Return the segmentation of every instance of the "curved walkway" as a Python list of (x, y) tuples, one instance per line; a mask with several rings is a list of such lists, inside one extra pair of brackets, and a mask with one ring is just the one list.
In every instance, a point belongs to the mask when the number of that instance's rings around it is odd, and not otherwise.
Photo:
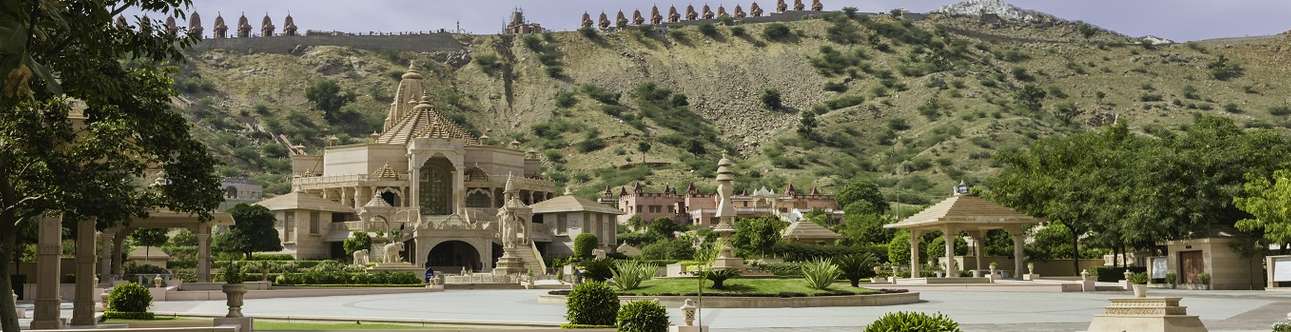
[[(959, 321), (969, 331), (1011, 330), (1024, 331), (1069, 331), (1083, 329), (1094, 316), (1100, 313), (1108, 298), (1128, 296), (1117, 292), (1083, 293), (1009, 293), (982, 291), (923, 292), (925, 303), (879, 307), (853, 307), (742, 309), (727, 308), (703, 310), (702, 319), (715, 329), (776, 331), (791, 328), (795, 330), (836, 330), (841, 327), (860, 327), (890, 311), (941, 312)], [(247, 300), (243, 311), (253, 317), (308, 319), (329, 319), (448, 323), (554, 325), (564, 322), (564, 306), (557, 304), (539, 304), (537, 298), (547, 290), (454, 290), (436, 293), (372, 295), (333, 297)], [(1291, 298), (1264, 292), (1199, 292), (1172, 291), (1152, 293), (1163, 296), (1182, 296), (1190, 314), (1199, 315), (1213, 331), (1267, 330), (1274, 321), (1282, 319), (1291, 308)], [(222, 315), (226, 309), (223, 301), (193, 301), (189, 302), (157, 302), (153, 311), (185, 315)], [(677, 310), (670, 310), (674, 323), (682, 318)]]

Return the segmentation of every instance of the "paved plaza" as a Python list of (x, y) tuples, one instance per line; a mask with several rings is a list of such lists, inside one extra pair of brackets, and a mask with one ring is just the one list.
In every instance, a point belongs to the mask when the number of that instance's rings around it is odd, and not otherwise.
[[(862, 326), (889, 311), (908, 311), (941, 312), (962, 323), (968, 331), (1074, 331), (1083, 329), (1112, 297), (1128, 297), (1128, 293), (1107, 292), (1091, 293), (1047, 293), (968, 291), (934, 291), (922, 293), (923, 303), (879, 307), (786, 308), (764, 309), (709, 309), (702, 312), (703, 321), (717, 330), (736, 331), (828, 331)], [(540, 304), (536, 298), (546, 290), (455, 290), (438, 293), (430, 293), (248, 300), (244, 312), (255, 317), (286, 319), (336, 319), (405, 322), (507, 324), (531, 324), (548, 325), (563, 323), (564, 305)], [(1153, 296), (1182, 296), (1190, 314), (1199, 315), (1212, 331), (1266, 331), (1273, 322), (1284, 318), (1291, 309), (1291, 296), (1259, 291), (1215, 291), (1211, 292), (1154, 290)], [(187, 315), (220, 315), (226, 311), (224, 301), (195, 301), (191, 302), (157, 302), (154, 310), (161, 313)], [(671, 309), (674, 323), (680, 320), (679, 312)]]

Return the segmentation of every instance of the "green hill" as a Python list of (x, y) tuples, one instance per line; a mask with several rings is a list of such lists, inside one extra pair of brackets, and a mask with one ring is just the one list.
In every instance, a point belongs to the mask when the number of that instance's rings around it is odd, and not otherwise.
[[(1159, 134), (1190, 122), (1195, 113), (1221, 114), (1249, 127), (1291, 128), (1288, 77), (1291, 38), (1278, 36), (1146, 46), (1136, 40), (1079, 23), (1035, 24), (990, 22), (973, 17), (858, 15), (853, 19), (837, 12), (821, 18), (779, 23), (693, 25), (662, 30), (630, 28), (614, 33), (559, 32), (524, 36), (456, 36), (468, 49), (455, 54), (378, 51), (325, 46), (311, 47), (289, 54), (248, 53), (215, 49), (192, 52), (175, 83), (182, 93), (176, 104), (190, 113), (196, 132), (226, 164), (224, 175), (248, 175), (265, 184), (271, 193), (288, 190), (286, 149), (273, 138), (280, 134), (314, 152), (336, 137), (338, 143), (357, 142), (379, 128), (399, 77), (411, 61), (428, 75), (438, 108), (497, 145), (515, 140), (545, 156), (548, 176), (587, 195), (640, 179), (658, 190), (663, 186), (709, 185), (717, 158), (725, 151), (740, 160), (741, 187), (819, 186), (826, 191), (852, 177), (876, 177), (890, 199), (919, 204), (943, 195), (959, 180), (976, 182), (993, 174), (992, 155), (1046, 136), (1078, 131), (1122, 121), (1143, 134)], [(333, 80), (354, 99), (328, 120), (312, 106), (305, 90), (322, 80)]]

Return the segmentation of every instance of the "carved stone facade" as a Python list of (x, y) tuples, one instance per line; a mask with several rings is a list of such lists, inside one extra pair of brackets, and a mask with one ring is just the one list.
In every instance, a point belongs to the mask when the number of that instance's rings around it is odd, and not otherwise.
[[(301, 258), (346, 258), (348, 253), (332, 253), (330, 248), (356, 232), (366, 232), (391, 243), (401, 243), (404, 262), (419, 268), (426, 266), (449, 272), (491, 270), (505, 239), (497, 218), (499, 209), (508, 204), (526, 206), (554, 197), (554, 183), (540, 177), (537, 155), (510, 147), (488, 145), (440, 113), (431, 103), (423, 76), (412, 64), (398, 84), (381, 133), (372, 136), (364, 143), (326, 147), (319, 155), (292, 155), (292, 193), (259, 202), (279, 214), (278, 227), (288, 250)], [(531, 243), (529, 252), (539, 252), (556, 239), (550, 230), (539, 223), (516, 226), (530, 235), (521, 238)]]
[(541, 33), (545, 32), (545, 30), (540, 24), (527, 22), (526, 18), (522, 10), (517, 9), (512, 12), (510, 21), (504, 29), (504, 33), (513, 35), (518, 34)]
[[(687, 5), (684, 15), (674, 6), (669, 7), (667, 16), (662, 15), (658, 6), (652, 6), (648, 20), (640, 9), (634, 9), (630, 18), (621, 9), (614, 21), (610, 21), (605, 13), (602, 14), (599, 26), (602, 30), (608, 30), (612, 28), (622, 28), (631, 25), (642, 26), (648, 23), (652, 25), (660, 25), (665, 23), (679, 23), (687, 21), (708, 20), (723, 18), (746, 19), (750, 17), (758, 18), (766, 16), (764, 9), (756, 2), (752, 2), (746, 11), (742, 5), (736, 4), (733, 10), (729, 12), (724, 5), (719, 4), (715, 10), (708, 4), (703, 4), (698, 11), (694, 5)], [(783, 0), (777, 0), (776, 8), (777, 15), (783, 15), (789, 11), (789, 5)], [(805, 12), (808, 8), (803, 0), (795, 0), (793, 10)], [(584, 28), (590, 28), (593, 22), (590, 16), (585, 12), (580, 22)], [(814, 11), (822, 11), (824, 6), (821, 0), (813, 0), (810, 9)], [(803, 16), (796, 14), (788, 16), (788, 20)]]
[[(626, 223), (628, 219), (637, 216), (646, 221), (650, 221), (660, 218), (668, 218), (678, 223), (711, 226), (717, 223), (716, 212), (719, 197), (710, 193), (702, 193), (691, 183), (684, 193), (668, 187), (662, 192), (646, 192), (639, 182), (630, 188), (622, 187), (616, 195), (609, 187), (601, 194), (600, 201), (616, 205), (624, 214), (619, 217), (619, 223)], [(832, 195), (821, 194), (815, 187), (808, 193), (800, 193), (790, 184), (783, 193), (778, 194), (765, 188), (761, 188), (751, 193), (734, 194), (730, 197), (733, 207), (740, 217), (774, 216), (783, 219), (796, 220), (804, 213), (818, 209), (833, 214), (841, 213), (841, 209)]]

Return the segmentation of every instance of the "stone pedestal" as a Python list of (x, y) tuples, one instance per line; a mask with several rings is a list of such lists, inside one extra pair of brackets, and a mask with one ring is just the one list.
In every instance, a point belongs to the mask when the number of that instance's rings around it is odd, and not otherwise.
[(238, 332), (250, 332), (254, 331), (253, 318), (249, 317), (238, 317), (234, 318), (214, 318), (214, 326), (230, 326), (238, 328)]
[(709, 331), (708, 327), (704, 326), (669, 326), (669, 332), (707, 332)]
[(712, 265), (712, 269), (716, 270), (729, 269), (733, 269), (739, 271), (743, 271), (744, 269), (743, 259), (736, 256), (732, 253), (730, 248), (728, 246), (722, 248), (717, 258), (715, 258)]
[(1039, 280), (1040, 276), (1039, 274), (1023, 274), (1022, 279), (1026, 281), (1030, 281)]
[(527, 273), (524, 262), (521, 258), (514, 254), (515, 247), (511, 248), (505, 249), (502, 257), (500, 257), (493, 271), (494, 275), (522, 275)]
[(1121, 298), (1111, 300), (1111, 304), (1106, 307), (1104, 314), (1096, 316), (1086, 332), (1120, 332), (1124, 331), (1147, 332), (1203, 332), (1208, 330), (1197, 316), (1187, 315), (1186, 307), (1179, 305), (1181, 298)]

